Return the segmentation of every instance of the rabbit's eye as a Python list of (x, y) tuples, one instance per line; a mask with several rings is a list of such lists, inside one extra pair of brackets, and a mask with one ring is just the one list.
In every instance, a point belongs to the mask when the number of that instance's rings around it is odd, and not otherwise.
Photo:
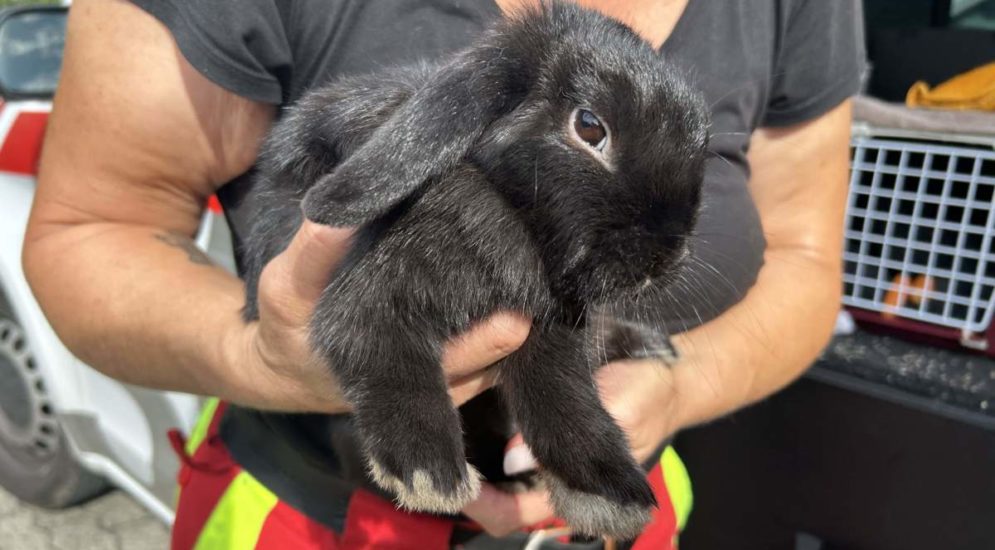
[(575, 112), (574, 119), (574, 130), (579, 138), (598, 151), (602, 150), (607, 142), (607, 131), (605, 127), (595, 114), (590, 111), (583, 109), (579, 109)]

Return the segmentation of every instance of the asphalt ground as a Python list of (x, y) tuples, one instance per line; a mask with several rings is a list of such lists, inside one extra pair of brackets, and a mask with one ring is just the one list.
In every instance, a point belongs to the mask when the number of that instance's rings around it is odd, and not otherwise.
[(169, 535), (167, 527), (150, 514), (135, 501), (121, 491), (114, 491), (79, 506), (63, 510), (44, 510), (23, 503), (0, 488), (0, 550), (163, 550), (169, 547)]

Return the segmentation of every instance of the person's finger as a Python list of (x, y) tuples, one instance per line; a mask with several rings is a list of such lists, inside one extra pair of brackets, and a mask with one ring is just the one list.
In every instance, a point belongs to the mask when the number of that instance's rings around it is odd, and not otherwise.
[(530, 322), (522, 316), (508, 312), (497, 312), (474, 326), (467, 332), (446, 344), (442, 362), (443, 367), (450, 378), (464, 376), (487, 367), (508, 355), (522, 345), (529, 334)]
[(354, 230), (347, 228), (334, 228), (305, 220), (284, 254), (287, 265), (289, 278), (296, 298), (309, 303), (317, 301), (328, 282), (334, 268), (346, 254)]
[(459, 406), (465, 403), (482, 392), (494, 386), (497, 380), (497, 369), (493, 368), (488, 368), (454, 380), (450, 383), (449, 392), (452, 399), (455, 405)]
[(267, 316), (278, 324), (296, 327), (306, 323), (312, 314), (314, 305), (330, 279), (332, 271), (348, 250), (352, 229), (334, 228), (312, 223), (305, 220), (286, 249), (274, 258), (263, 270), (259, 283), (260, 311), (267, 311)]
[(491, 535), (499, 537), (549, 519), (553, 516), (553, 511), (549, 503), (548, 492), (542, 491), (532, 491), (513, 494), (504, 492), (485, 482), (481, 488), (480, 497), (462, 509), (465, 515), (479, 524)]

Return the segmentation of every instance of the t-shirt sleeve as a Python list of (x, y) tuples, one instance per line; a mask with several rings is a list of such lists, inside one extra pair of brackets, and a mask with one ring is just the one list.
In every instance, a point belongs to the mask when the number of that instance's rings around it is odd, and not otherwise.
[(182, 54), (192, 66), (213, 82), (232, 92), (247, 98), (270, 104), (279, 104), (285, 99), (286, 77), (290, 72), (293, 58), (281, 11), (291, 3), (284, 0), (241, 0), (228, 2), (177, 0), (132, 0), (132, 2), (162, 22), (170, 31)]
[(862, 9), (860, 0), (785, 0), (782, 4), (782, 18), (768, 104), (762, 126), (786, 126), (800, 123), (823, 114), (860, 90), (866, 63)]

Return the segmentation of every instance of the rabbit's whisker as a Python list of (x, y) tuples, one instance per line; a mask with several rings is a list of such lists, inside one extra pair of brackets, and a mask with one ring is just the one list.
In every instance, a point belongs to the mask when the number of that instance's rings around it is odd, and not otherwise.
[(581, 321), (585, 319), (585, 316), (589, 306), (587, 303), (585, 303), (572, 328), (572, 331), (576, 331)]
[(721, 132), (717, 133), (710, 133), (708, 138), (713, 138), (723, 136), (747, 136), (752, 135), (748, 132)]
[(539, 156), (537, 152), (535, 159), (534, 166), (534, 186), (533, 205), (534, 208), (538, 201), (538, 194), (539, 180), (538, 176)]
[(694, 235), (698, 237), (711, 236), (715, 236), (720, 237), (724, 239), (736, 239), (745, 241), (750, 239), (750, 237), (738, 234), (718, 232), (706, 232), (702, 233), (697, 233)]
[[(729, 279), (722, 275), (720, 271), (713, 266), (699, 259), (696, 259), (697, 264), (707, 269), (717, 277), (721, 283), (725, 283), (734, 293), (738, 293), (736, 289)], [(769, 350), (773, 350), (774, 344), (769, 337), (760, 334), (756, 334), (757, 338), (762, 346)], [(763, 326), (759, 323), (759, 318), (757, 317), (752, 309), (747, 309), (748, 314), (753, 318), (753, 324), (757, 327)], [(746, 331), (748, 327), (740, 327)]]
[(712, 156), (721, 160), (727, 165), (731, 168), (735, 168), (735, 166), (723, 155), (710, 150), (706, 152)]
[[(716, 107), (719, 103), (733, 94), (753, 84), (757, 83), (762, 79), (759, 77), (747, 79), (738, 85), (731, 88), (725, 93), (713, 101), (709, 105), (709, 111), (714, 112)], [(770, 78), (777, 78), (786, 74), (786, 71), (779, 71), (781, 72), (776, 72), (770, 75)]]

